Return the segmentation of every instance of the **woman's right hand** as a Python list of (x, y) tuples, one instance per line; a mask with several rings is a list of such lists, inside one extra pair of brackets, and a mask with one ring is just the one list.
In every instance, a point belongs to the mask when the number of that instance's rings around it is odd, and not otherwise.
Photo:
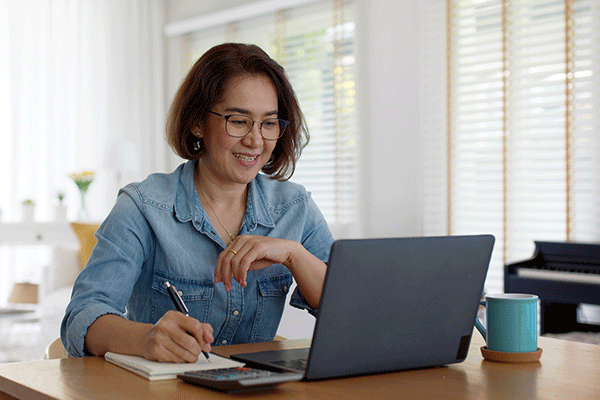
[(142, 354), (146, 359), (164, 362), (196, 362), (202, 351), (210, 352), (211, 348), (210, 345), (213, 341), (213, 329), (211, 325), (206, 323), (202, 323), (195, 318), (187, 316), (180, 312), (176, 311), (169, 311), (155, 324), (150, 326), (150, 328), (143, 337), (142, 350)]

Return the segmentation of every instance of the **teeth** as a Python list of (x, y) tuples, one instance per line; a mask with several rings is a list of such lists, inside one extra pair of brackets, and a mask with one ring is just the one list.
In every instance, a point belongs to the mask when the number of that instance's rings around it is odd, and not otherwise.
[(250, 162), (254, 160), (259, 156), (255, 155), (257, 156), (247, 156), (240, 154), (234, 154), (235, 157), (245, 162)]

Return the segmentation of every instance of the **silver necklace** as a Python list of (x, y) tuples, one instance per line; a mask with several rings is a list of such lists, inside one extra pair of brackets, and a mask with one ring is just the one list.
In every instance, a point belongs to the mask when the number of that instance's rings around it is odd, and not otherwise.
[(202, 190), (199, 189), (199, 191), (202, 196), (213, 213), (222, 227), (226, 232), (230, 239), (228, 243), (227, 242), (227, 246), (233, 242), (235, 240), (236, 236), (230, 233), (210, 203), (208, 199), (204, 194)]

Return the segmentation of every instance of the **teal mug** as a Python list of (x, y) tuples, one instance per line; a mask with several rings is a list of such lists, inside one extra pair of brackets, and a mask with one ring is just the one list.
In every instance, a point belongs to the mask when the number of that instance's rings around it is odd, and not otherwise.
[(484, 300), (480, 302), (486, 309), (486, 329), (477, 317), (474, 324), (485, 340), (487, 350), (512, 353), (524, 353), (537, 351), (537, 339), (538, 335), (537, 322), (537, 310), (538, 296), (529, 294), (506, 293), (502, 294), (486, 295)]

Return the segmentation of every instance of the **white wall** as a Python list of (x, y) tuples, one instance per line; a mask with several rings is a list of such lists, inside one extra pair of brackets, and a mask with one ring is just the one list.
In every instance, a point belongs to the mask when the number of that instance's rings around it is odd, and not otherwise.
[[(419, 146), (419, 72), (419, 30), (420, 0), (358, 0), (358, 13), (357, 30), (359, 37), (357, 48), (360, 137), (359, 153), (361, 174), (359, 182), (360, 202), (359, 208), (361, 229), (364, 237), (417, 236), (422, 234), (421, 200), (422, 196), (421, 179), (421, 152)], [(167, 24), (253, 2), (257, 0), (221, 0), (215, 1), (177, 0), (166, 0)], [(287, 307), (278, 333), (287, 338), (310, 337), (315, 322), (306, 312)], [(177, 59), (179, 52), (176, 40), (168, 39), (166, 49), (168, 86), (167, 93), (171, 96), (176, 88), (180, 74)]]
[(421, 154), (419, 146), (418, 71), (419, 52), (418, 43), (418, 32), (419, 0), (367, 0), (359, 2), (358, 38), (358, 61), (359, 65), (358, 86), (360, 114), (361, 166), (362, 173), (360, 178), (362, 230), (365, 236), (416, 236), (422, 233), (421, 202)]

